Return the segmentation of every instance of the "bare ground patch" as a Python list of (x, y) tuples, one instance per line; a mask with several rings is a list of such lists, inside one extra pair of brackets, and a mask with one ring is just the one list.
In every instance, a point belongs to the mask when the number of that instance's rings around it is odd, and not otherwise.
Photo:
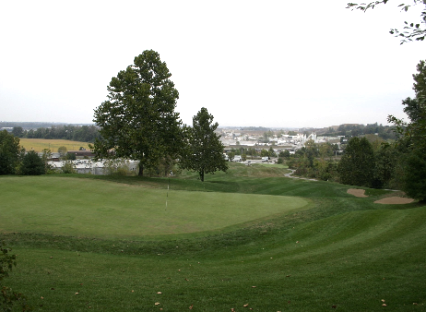
[(365, 195), (365, 190), (361, 189), (349, 189), (348, 188), (347, 193), (357, 197), (367, 197), (369, 196)]
[(376, 201), (373, 203), (384, 204), (406, 204), (411, 203), (415, 200), (411, 198), (397, 197), (393, 196), (395, 197), (387, 197)]

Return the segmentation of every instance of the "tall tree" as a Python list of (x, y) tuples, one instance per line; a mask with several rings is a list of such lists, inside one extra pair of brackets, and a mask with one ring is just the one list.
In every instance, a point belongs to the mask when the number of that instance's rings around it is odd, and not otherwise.
[[(403, 111), (406, 111), (412, 122), (406, 123), (390, 115), (388, 121), (394, 123), (401, 137), (398, 142), (399, 147), (402, 151), (402, 155), (400, 160), (402, 168), (402, 188), (409, 196), (422, 201), (426, 201), (426, 161), (425, 157), (426, 153), (426, 62), (421, 60), (417, 66), (417, 73), (413, 75), (414, 81), (413, 88), (416, 96), (414, 100), (416, 105), (407, 106)], [(407, 105), (407, 99), (402, 104)], [(409, 111), (405, 110), (410, 107)]]
[(349, 141), (347, 146), (338, 166), (338, 170), (340, 179), (343, 184), (363, 186), (371, 186), (373, 179), (375, 159), (374, 158), (374, 152), (372, 146), (366, 138), (353, 137)]
[(143, 169), (156, 167), (160, 159), (168, 155), (177, 153), (178, 147), (182, 146), (181, 125), (179, 114), (174, 111), (179, 94), (170, 78), (171, 74), (168, 69), (166, 63), (161, 61), (158, 53), (152, 50), (146, 50), (134, 59), (134, 64), (119, 72), (116, 77), (113, 77), (108, 87), (108, 100), (102, 103), (95, 111), (93, 120), (100, 128), (101, 139), (95, 139), (94, 148), (97, 158), (108, 157), (119, 158), (124, 157), (140, 161), (139, 170), (139, 175), (143, 175)]
[(224, 147), (220, 140), (220, 136), (214, 132), (218, 127), (218, 123), (213, 123), (214, 115), (209, 114), (207, 109), (203, 107), (193, 118), (193, 123), (192, 128), (188, 128), (186, 129), (188, 144), (186, 151), (180, 162), (180, 167), (184, 169), (193, 170), (199, 172), (199, 177), (202, 182), (204, 181), (205, 173), (213, 173), (219, 170), (225, 172), (228, 168), (227, 163), (223, 155), (223, 151)]
[(19, 143), (20, 142), (19, 138), (14, 136), (13, 134), (9, 134), (6, 130), (2, 130), (4, 131), (0, 131), (0, 175), (9, 174), (14, 174), (19, 161), (20, 152)]

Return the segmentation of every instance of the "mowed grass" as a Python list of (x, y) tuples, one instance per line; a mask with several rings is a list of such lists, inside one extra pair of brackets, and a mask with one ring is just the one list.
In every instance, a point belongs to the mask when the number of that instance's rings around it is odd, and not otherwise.
[[(404, 205), (376, 205), (373, 201), (390, 192), (368, 190), (369, 198), (357, 198), (345, 193), (349, 187), (333, 183), (306, 181), (281, 177), (281, 172), (275, 177), (250, 177), (235, 165), (233, 174), (208, 176), (205, 183), (198, 182), (195, 176), (184, 174), (182, 179), (154, 179), (131, 177), (85, 177), (75, 178), (55, 177), (63, 184), (78, 182), (75, 187), (81, 192), (90, 187), (86, 183), (111, 185), (117, 194), (132, 189), (160, 193), (163, 212), (165, 208), (163, 197), (169, 184), (172, 192), (211, 195), (213, 200), (229, 195), (247, 197), (251, 200), (258, 196), (264, 204), (272, 197), (285, 201), (303, 197), (310, 204), (292, 211), (285, 211), (228, 226), (225, 230), (215, 230), (182, 235), (166, 234), (153, 240), (148, 236), (141, 236), (137, 239), (95, 238), (32, 231), (17, 231), (0, 235), (18, 256), (18, 264), (10, 278), (4, 280), (8, 286), (26, 294), (36, 311), (232, 311), (351, 311), (425, 311), (426, 245), (426, 207), (416, 203)], [(239, 200), (226, 208), (232, 212), (240, 210)], [(26, 188), (25, 181), (32, 178), (21, 177), (15, 186)], [(96, 201), (88, 201), (85, 208), (89, 210)], [(123, 212), (116, 221), (126, 216)], [(62, 199), (58, 194), (54, 201)], [(0, 201), (2, 217), (3, 206)]]
[(68, 140), (52, 139), (38, 139), (20, 138), (20, 146), (25, 148), (27, 152), (28, 151), (33, 150), (37, 152), (41, 152), (45, 149), (49, 149), (53, 152), (57, 152), (59, 147), (64, 146), (69, 150), (77, 150), (81, 147), (86, 148), (84, 149), (89, 150), (89, 143), (85, 142), (73, 141)]
[(278, 214), (288, 213), (307, 206), (308, 200), (298, 197), (281, 197), (266, 195), (252, 195), (231, 193), (221, 194), (210, 192), (194, 192), (147, 188), (87, 179), (73, 179), (50, 176), (38, 176), (36, 177), (14, 177), (0, 178), (2, 217), (0, 221), (0, 230), (6, 232), (30, 232), (103, 238), (139, 238), (144, 236), (173, 235), (217, 230)]

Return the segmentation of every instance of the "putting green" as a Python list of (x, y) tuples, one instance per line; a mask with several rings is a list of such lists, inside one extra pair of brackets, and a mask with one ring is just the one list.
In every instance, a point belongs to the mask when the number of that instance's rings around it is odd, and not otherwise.
[(1, 207), (0, 232), (29, 232), (107, 238), (134, 238), (144, 236), (153, 236), (192, 233), (218, 230), (274, 215), (288, 212), (305, 207), (309, 203), (305, 198), (293, 197), (209, 192), (193, 192), (155, 189), (103, 181), (65, 178), (50, 176), (41, 176), (37, 177), (0, 177), (0, 199)]

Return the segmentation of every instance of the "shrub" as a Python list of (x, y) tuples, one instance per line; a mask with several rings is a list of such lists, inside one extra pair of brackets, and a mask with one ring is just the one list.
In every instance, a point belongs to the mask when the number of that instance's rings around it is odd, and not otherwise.
[(24, 175), (40, 175), (45, 173), (45, 165), (42, 159), (38, 155), (35, 151), (29, 151), (23, 158), (23, 159), (21, 167), (21, 173)]

